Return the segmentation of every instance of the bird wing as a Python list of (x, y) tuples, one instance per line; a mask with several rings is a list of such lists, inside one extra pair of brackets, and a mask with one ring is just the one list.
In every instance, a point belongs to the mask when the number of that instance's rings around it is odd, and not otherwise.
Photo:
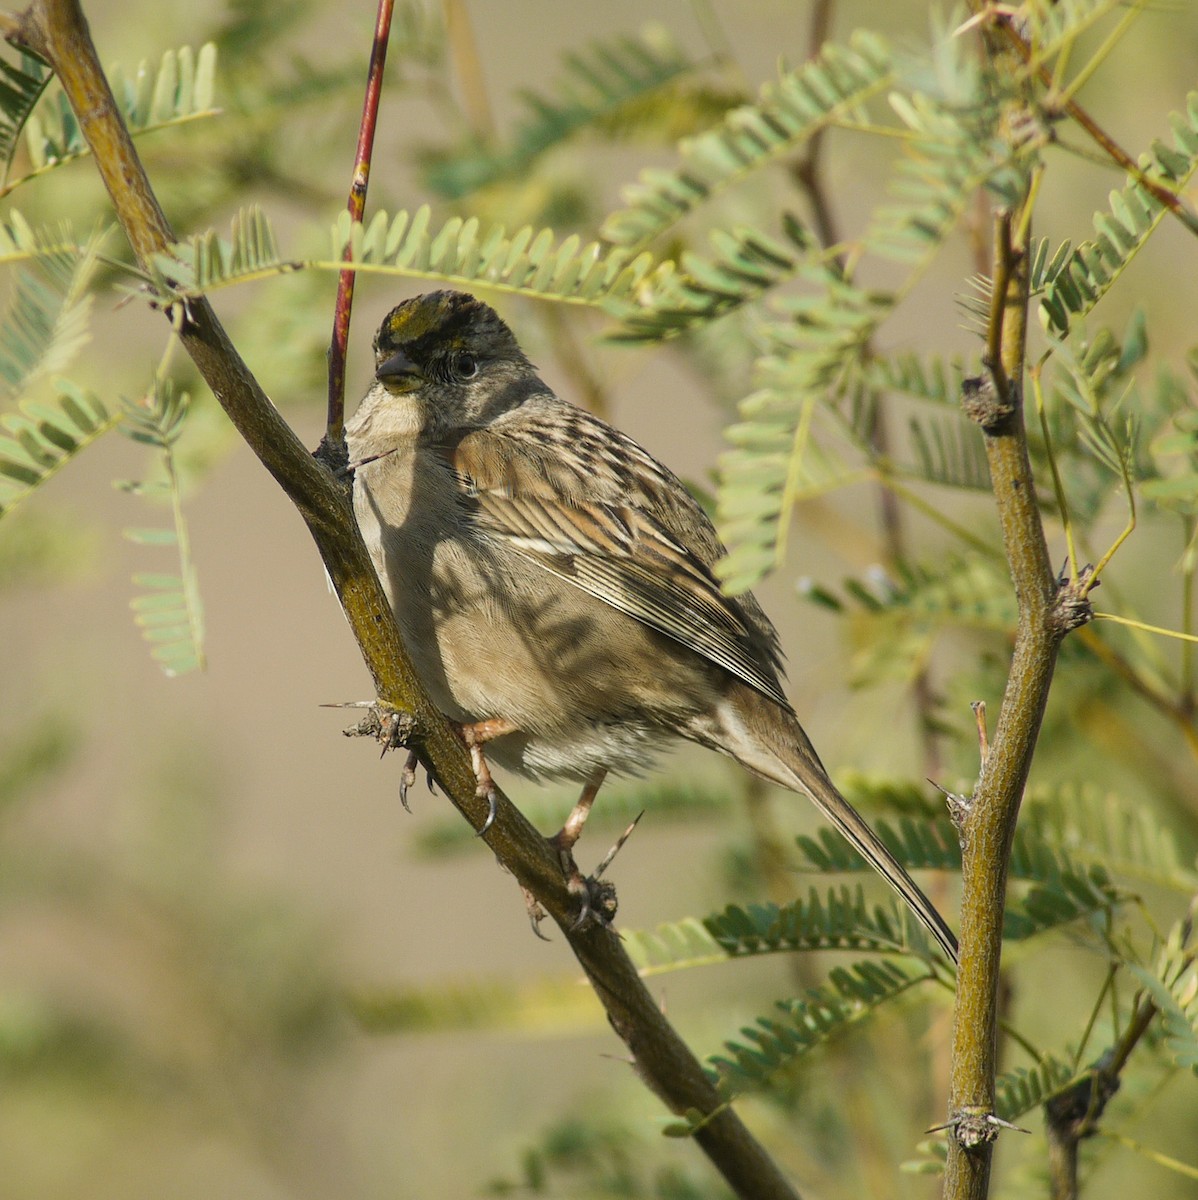
[[(526, 411), (519, 423), (473, 430), (440, 451), (455, 472), (477, 528), (550, 573), (667, 636), (724, 669), (770, 699), (789, 709), (778, 679), (779, 657), (773, 629), (752, 601), (752, 610), (723, 593), (709, 565), (722, 549), (706, 517), (677, 480), (633, 442), (616, 433), (618, 454), (577, 456), (563, 447), (560, 416), (540, 429)], [(570, 416), (580, 437), (592, 433), (599, 420), (572, 408)], [(602, 424), (604, 444), (617, 432)], [(689, 529), (697, 546), (688, 545), (681, 528)], [(634, 471), (625, 478), (632, 451)], [(687, 521), (680, 509), (694, 508)]]

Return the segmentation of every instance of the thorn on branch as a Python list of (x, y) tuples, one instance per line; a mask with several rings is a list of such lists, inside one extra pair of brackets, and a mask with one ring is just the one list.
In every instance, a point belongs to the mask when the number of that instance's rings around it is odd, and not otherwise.
[(377, 702), (365, 703), (366, 715), (358, 723), (343, 730), (343, 735), (347, 737), (372, 737), (382, 745), (384, 755), (389, 750), (408, 748), (416, 738), (416, 719), (412, 714), (391, 709)]
[[(1016, 411), (1016, 404), (1012, 396), (1004, 396), (996, 385), (993, 375), (988, 372), (986, 375), (967, 377), (962, 381), (961, 403), (965, 415), (977, 424), (987, 433), (995, 433), (1001, 429)], [(1014, 392), (1015, 384), (1010, 388)]]
[(1004, 1120), (991, 1112), (975, 1112), (959, 1112), (945, 1125), (934, 1127), (927, 1132), (931, 1133), (949, 1129), (958, 1143), (967, 1151), (975, 1149), (981, 1146), (993, 1144), (997, 1139), (1001, 1130), (1006, 1129), (1016, 1132), (1029, 1133), (1029, 1131)]
[(953, 792), (930, 778), (927, 781), (945, 796), (949, 814), (958, 835), (958, 840), (963, 843), (966, 821), (972, 809), (972, 796)]
[(352, 474), (347, 447), (344, 437), (334, 440), (326, 433), (322, 438), (318, 447), (313, 453), (315, 460), (328, 470), (335, 478), (344, 485), (347, 495), (352, 489)]
[(1100, 580), (1094, 579), (1094, 567), (1089, 563), (1078, 571), (1076, 578), (1070, 576), (1069, 563), (1065, 562), (1057, 579), (1057, 593), (1053, 614), (1053, 624), (1061, 637), (1075, 629), (1090, 623), (1095, 615), (1089, 598), (1091, 592), (1100, 585)]

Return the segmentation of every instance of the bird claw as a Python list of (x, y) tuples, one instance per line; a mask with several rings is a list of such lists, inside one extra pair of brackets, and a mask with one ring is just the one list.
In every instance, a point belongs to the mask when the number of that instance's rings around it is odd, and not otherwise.
[(406, 812), (412, 812), (408, 800), (408, 792), (415, 782), (416, 778), (416, 768), (418, 764), (418, 758), (414, 751), (410, 751), (401, 772), (399, 791), (401, 803)]
[(528, 915), (533, 933), (541, 940), (547, 942), (551, 940), (541, 932), (540, 925), (547, 915), (545, 910), (533, 893), (528, 889), (521, 886), (521, 891), (524, 898)]
[(618, 904), (615, 886), (609, 881), (603, 881), (594, 876), (583, 877), (577, 872), (577, 880), (568, 880), (568, 886), (572, 892), (580, 895), (579, 913), (571, 926), (571, 932), (580, 932), (592, 924), (607, 929), (612, 925), (618, 910)]
[(476, 791), (477, 799), (486, 800), (488, 807), (488, 814), (482, 826), (475, 833), (475, 837), (481, 837), (489, 831), (496, 819), (498, 804), (498, 797), (495, 789), (488, 776), (486, 782), (480, 779)]
[(578, 898), (579, 912), (570, 927), (570, 932), (579, 932), (593, 923), (607, 929), (614, 921), (618, 906), (615, 886), (608, 881), (601, 880), (600, 876), (609, 864), (615, 853), (631, 831), (631, 826), (593, 875), (584, 877), (576, 864), (569, 839), (560, 833), (548, 839), (549, 844), (558, 854), (568, 891)]

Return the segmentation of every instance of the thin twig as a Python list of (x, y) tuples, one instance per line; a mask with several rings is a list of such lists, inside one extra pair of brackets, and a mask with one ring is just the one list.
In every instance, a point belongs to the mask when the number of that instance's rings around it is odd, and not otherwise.
[[(353, 175), (347, 203), (347, 210), (352, 221), (359, 222), (363, 220), (394, 0), (379, 0)], [(351, 269), (339, 274), (332, 335), (328, 355), (328, 406), (325, 437), (330, 445), (338, 445), (343, 439), (345, 376), (348, 340), (356, 275)], [(352, 248), (347, 244), (343, 257), (348, 262), (352, 256)]]
[[(1113, 161), (1180, 221), (1192, 233), (1198, 234), (1198, 217), (1188, 209), (1177, 194), (1163, 184), (1149, 176), (1131, 156), (1072, 98), (1061, 98), (1059, 110), (1074, 120), (1100, 148), (1107, 157)], [(1019, 54), (1025, 63), (1031, 65), (1033, 51), (1006, 13), (996, 10), (992, 15), (994, 25), (1004, 34), (1008, 42)], [(1051, 102), (1052, 97), (1053, 78), (1044, 65), (1037, 69), (1037, 76), (1048, 89)]]

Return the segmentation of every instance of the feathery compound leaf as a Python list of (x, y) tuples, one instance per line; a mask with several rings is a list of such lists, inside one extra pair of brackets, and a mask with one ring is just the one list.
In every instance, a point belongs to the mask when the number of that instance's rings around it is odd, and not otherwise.
[(725, 1043), (727, 1054), (710, 1058), (711, 1074), (725, 1101), (746, 1091), (767, 1086), (775, 1075), (794, 1064), (798, 1057), (825, 1042), (846, 1027), (867, 1017), (873, 1010), (912, 987), (936, 977), (930, 970), (910, 976), (890, 961), (857, 963), (850, 969), (838, 968), (830, 974), (828, 984), (808, 991), (805, 999), (778, 1003), (782, 1018), (761, 1017), (754, 1025), (741, 1030), (743, 1041)]
[[(847, 397), (862, 399), (867, 344), (958, 223), (979, 187), (988, 186), (1004, 195), (1019, 154), (996, 134), (1000, 108), (981, 90), (971, 107), (958, 100), (951, 104), (928, 96), (892, 97), (892, 103), (916, 136), (906, 142), (894, 184), (902, 202), (878, 211), (863, 240), (867, 251), (908, 264), (910, 273), (899, 291), (883, 293), (864, 290), (829, 265), (804, 264), (799, 275), (819, 289), (816, 295), (778, 302), (787, 319), (766, 325), (761, 332), (768, 351), (757, 362), (757, 389), (740, 403), (741, 421), (726, 431), (733, 448), (721, 457), (721, 485), (718, 500), (719, 528), (730, 551), (715, 569), (730, 592), (747, 590), (784, 556), (791, 512), (811, 476), (810, 406), (815, 401), (832, 406)], [(951, 458), (937, 463), (930, 452), (926, 470), (938, 469), (957, 481), (971, 478), (979, 467), (962, 441)], [(867, 457), (871, 454), (869, 404), (858, 404), (844, 426)], [(754, 497), (752, 512), (744, 510), (747, 495)]]
[(694, 918), (686, 918), (680, 921), (661, 925), (650, 931), (622, 931), (621, 935), (625, 948), (642, 977), (671, 971), (715, 964), (726, 961), (730, 953), (718, 943), (702, 922)]
[[(1068, 332), (1071, 322), (1088, 314), (1120, 276), (1167, 214), (1165, 206), (1134, 180), (1121, 191), (1110, 193), (1110, 211), (1093, 216), (1096, 238), (1071, 249), (1066, 242), (1050, 258), (1043, 243), (1033, 258), (1032, 288), (1040, 297), (1040, 319), (1048, 332), (1061, 337)], [(1172, 148), (1157, 140), (1139, 162), (1146, 174), (1165, 183), (1173, 191), (1180, 194), (1188, 188), (1198, 165), (1198, 91), (1188, 94), (1185, 113), (1171, 113)]]
[(116, 486), (132, 494), (161, 496), (171, 503), (173, 522), (170, 528), (125, 529), (125, 538), (139, 545), (175, 547), (179, 573), (138, 573), (132, 580), (140, 592), (131, 602), (134, 618), (161, 669), (172, 677), (205, 667), (202, 604), (183, 511), (174, 448), (181, 434), (189, 403), (189, 394), (179, 391), (170, 380), (156, 378), (150, 391), (137, 401), (124, 401), (121, 426), (129, 438), (159, 450), (165, 478), (162, 482), (124, 481)]
[[(1116, 906), (1123, 898), (1101, 863), (1077, 863), (1068, 851), (1021, 825), (1016, 833), (1010, 867), (1011, 879), (1033, 884), (1022, 896), (1011, 896), (1004, 919), (1004, 937), (1022, 940)], [(885, 819), (873, 822), (879, 837), (899, 862), (909, 869), (936, 869), (960, 872), (961, 853), (957, 832), (946, 814), (932, 819), (903, 816), (896, 826)], [(824, 829), (815, 838), (800, 836), (795, 840), (804, 858), (803, 868), (824, 872), (864, 872), (872, 869), (850, 844), (832, 830)]]
[(814, 599), (849, 616), (846, 626), (853, 650), (851, 683), (855, 686), (868, 686), (881, 680), (910, 679), (924, 666), (937, 638), (950, 627), (1008, 635), (1016, 623), (1016, 603), (1001, 562), (977, 556), (944, 555), (930, 565), (901, 561), (893, 574), (875, 568), (862, 578), (845, 578), (840, 592), (824, 587)]
[(1017, 1069), (999, 1076), (995, 1079), (996, 1097), (996, 1115), (1003, 1120), (1014, 1122), (1042, 1104), (1055, 1092), (1070, 1082), (1073, 1076), (1067, 1065), (1050, 1056), (1044, 1056), (1035, 1067)]
[[(908, 869), (933, 869), (959, 872), (961, 865), (961, 851), (957, 833), (946, 814), (933, 819), (917, 818), (903, 815), (896, 826), (884, 819), (876, 820), (873, 825), (879, 837), (899, 862)], [(800, 834), (795, 841), (803, 856), (803, 869), (825, 872), (859, 872), (873, 869), (842, 836), (830, 829), (820, 829), (815, 838)]]
[[(47, 249), (48, 239), (14, 220), (12, 227), (14, 249), (18, 244), (38, 246), (33, 267), (17, 272), (13, 296), (0, 323), (0, 390), (11, 399), (26, 393), (39, 378), (65, 369), (88, 338), (88, 326), (93, 298), (87, 289), (95, 268), (98, 248), (102, 235), (96, 235), (83, 249)], [(70, 235), (65, 233), (59, 242), (67, 244)]]
[(936, 72), (942, 79), (939, 91), (894, 92), (890, 97), (891, 106), (912, 135), (904, 140), (890, 189), (897, 202), (878, 209), (864, 238), (873, 253), (921, 268), (959, 221), (979, 188), (988, 188), (1002, 203), (1015, 203), (1029, 166), (1024, 161), (1027, 151), (1006, 126), (1002, 89), (1012, 87), (1011, 79), (985, 79), (964, 38), (941, 38)]
[(503, 291), (590, 305), (609, 299), (622, 299), (653, 279), (653, 259), (647, 252), (636, 256), (624, 249), (606, 250), (597, 243), (584, 246), (576, 235), (557, 243), (551, 230), (534, 231), (526, 226), (510, 238), (501, 226), (482, 227), (477, 218), (451, 218), (434, 234), (430, 232), (431, 211), (425, 205), (412, 216), (402, 211), (390, 222), (384, 213), (377, 214), (368, 227), (351, 223), (343, 212), (334, 231), (334, 260), (340, 259), (342, 249), (349, 244), (355, 269), (381, 273), (483, 285)]
[(678, 221), (716, 191), (731, 184), (789, 152), (822, 127), (853, 112), (891, 84), (892, 72), (888, 46), (875, 35), (858, 31), (847, 48), (826, 44), (816, 58), (762, 88), (756, 104), (731, 110), (715, 128), (679, 144), (682, 165), (676, 171), (647, 170), (623, 193), (628, 207), (609, 215), (601, 231), (607, 242), (634, 249), (642, 247)]
[[(1128, 379), (1123, 351), (1109, 330), (1103, 329), (1091, 340), (1086, 340), (1084, 326), (1075, 322), (1067, 340), (1054, 342), (1054, 367), (1052, 394), (1056, 406), (1067, 405), (1074, 416), (1082, 444), (1093, 458), (1122, 480), (1129, 495), (1136, 472), (1137, 446), (1139, 422), (1132, 384)], [(1126, 409), (1126, 415), (1119, 415), (1120, 407)]]
[(846, 374), (857, 366), (875, 329), (889, 307), (889, 299), (875, 297), (827, 273), (822, 305), (805, 298), (779, 300), (779, 306), (792, 312), (789, 320), (768, 325), (763, 331), (768, 350), (756, 364), (758, 388), (739, 403), (740, 421), (727, 428), (725, 435), (733, 447), (720, 457), (721, 480), (717, 501), (717, 525), (730, 552), (716, 564), (716, 573), (731, 594), (747, 590), (781, 561), (785, 548), (789, 515), (800, 496), (814, 487), (826, 470), (810, 433), (816, 405), (837, 392)]
[(650, 931), (624, 931), (622, 935), (627, 950), (643, 976), (721, 963), (730, 958), (829, 949), (911, 954), (927, 960), (936, 956), (922, 927), (893, 901), (868, 906), (862, 889), (832, 888), (823, 897), (812, 888), (806, 901), (800, 900), (781, 906), (773, 904), (742, 906), (729, 905), (723, 912), (706, 917), (701, 922), (693, 918), (661, 925)]
[(637, 37), (622, 37), (592, 44), (565, 57), (565, 76), (557, 81), (550, 96), (527, 90), (520, 95), (528, 111), (506, 146), (469, 146), (432, 163), (424, 174), (430, 186), (445, 197), (455, 199), (501, 179), (516, 177), (527, 170), (539, 156), (581, 131), (613, 120), (623, 108), (652, 96), (694, 67), (663, 31), (653, 29)]
[(651, 285), (639, 287), (627, 302), (609, 302), (605, 307), (622, 320), (622, 328), (611, 335), (613, 340), (630, 342), (659, 340), (678, 334), (698, 324), (709, 322), (755, 299), (797, 273), (815, 242), (795, 216), (787, 214), (784, 218), (784, 241), (749, 228), (711, 233), (716, 255), (708, 260), (688, 251), (683, 253), (679, 271), (663, 269), (654, 276)]
[(797, 900), (782, 906), (771, 904), (742, 907), (729, 905), (724, 912), (706, 918), (703, 925), (726, 954), (733, 957), (800, 950), (846, 949), (909, 953), (926, 959), (934, 956), (924, 929), (891, 897), (883, 904), (867, 905), (862, 888), (830, 888), (824, 896), (811, 888), (807, 901)]
[(22, 130), (30, 114), (52, 78), (51, 69), (39, 58), (27, 52), (21, 55), (19, 67), (0, 58), (0, 161), (3, 165), (2, 175), (5, 180)]
[(955, 412), (940, 418), (911, 418), (909, 424), (912, 445), (917, 464), (913, 472), (923, 481), (947, 487), (989, 492), (992, 488), (983, 439), (978, 436), (975, 424), (967, 420), (961, 412)]
[(32, 400), (23, 400), (16, 411), (0, 415), (0, 427), (6, 433), (0, 437), (0, 517), (7, 514), (80, 452), (120, 422), (119, 416), (110, 415), (98, 398), (63, 378), (55, 381), (57, 403), (39, 403)]
[(1074, 45), (1079, 38), (1113, 12), (1137, 13), (1145, 7), (1144, 0), (1051, 0), (1051, 3), (1040, 3), (1029, 5), (1026, 11), (1034, 58), (1024, 70), (1030, 73), (1040, 65)]
[[(5, 221), (0, 221), (0, 263), (9, 263), (47, 258), (55, 258), (67, 255), (79, 256), (86, 252), (89, 243), (81, 244), (73, 236), (70, 225), (64, 222), (54, 229), (32, 227), (18, 210), (10, 210)], [(96, 235), (94, 241), (98, 245), (103, 239), (103, 233)]]
[(1162, 1015), (1166, 1046), (1176, 1065), (1198, 1073), (1198, 967), (1193, 950), (1186, 947), (1188, 931), (1180, 922), (1172, 930), (1152, 969), (1129, 963), (1129, 968), (1147, 990)]
[(862, 379), (875, 390), (906, 394), (914, 398), (942, 406), (957, 406), (960, 395), (961, 381), (967, 371), (960, 361), (949, 362), (937, 356), (925, 359), (914, 353), (901, 353), (890, 356), (873, 355), (861, 365)]
[(1020, 828), (1025, 835), (1038, 837), (1044, 844), (1066, 850), (1074, 860), (1104, 865), (1111, 873), (1188, 893), (1198, 890), (1198, 873), (1191, 862), (1183, 862), (1177, 835), (1149, 808), (1091, 786), (1068, 786), (1051, 793), (1038, 792), (1023, 809)]
[(158, 285), (161, 294), (179, 296), (197, 296), (229, 284), (264, 278), (296, 269), (299, 264), (283, 261), (279, 256), (273, 229), (266, 215), (256, 205), (240, 211), (233, 217), (230, 240), (224, 241), (213, 230), (196, 236), (185, 243), (176, 244), (168, 254), (157, 256), (154, 267), (159, 276)]
[[(341, 272), (346, 267), (368, 273), (440, 280), (593, 306), (608, 298), (620, 299), (653, 278), (654, 262), (648, 253), (634, 256), (621, 249), (606, 251), (596, 242), (584, 247), (576, 235), (557, 243), (551, 230), (525, 228), (509, 238), (501, 225), (483, 228), (477, 218), (450, 217), (435, 233), (431, 229), (431, 210), (425, 205), (412, 214), (401, 212), (392, 219), (380, 211), (366, 227), (342, 212), (333, 228), (332, 257), (326, 261), (299, 261), (280, 258), (269, 222), (257, 208), (247, 209), (234, 220), (232, 240), (225, 242), (212, 231), (198, 236), (155, 259), (156, 284), (162, 297), (180, 299), (199, 295), (223, 286), (308, 268)], [(347, 249), (351, 255), (348, 262), (341, 257)]]
[[(190, 47), (165, 52), (156, 69), (143, 61), (132, 79), (117, 65), (109, 71), (109, 83), (127, 127), (133, 135), (217, 114), (213, 104), (216, 46), (207, 42), (196, 54)], [(42, 105), (26, 121), (26, 142), (35, 175), (90, 152), (69, 104), (60, 90), (53, 90)], [(9, 191), (33, 176), (28, 176), (4, 188)]]

